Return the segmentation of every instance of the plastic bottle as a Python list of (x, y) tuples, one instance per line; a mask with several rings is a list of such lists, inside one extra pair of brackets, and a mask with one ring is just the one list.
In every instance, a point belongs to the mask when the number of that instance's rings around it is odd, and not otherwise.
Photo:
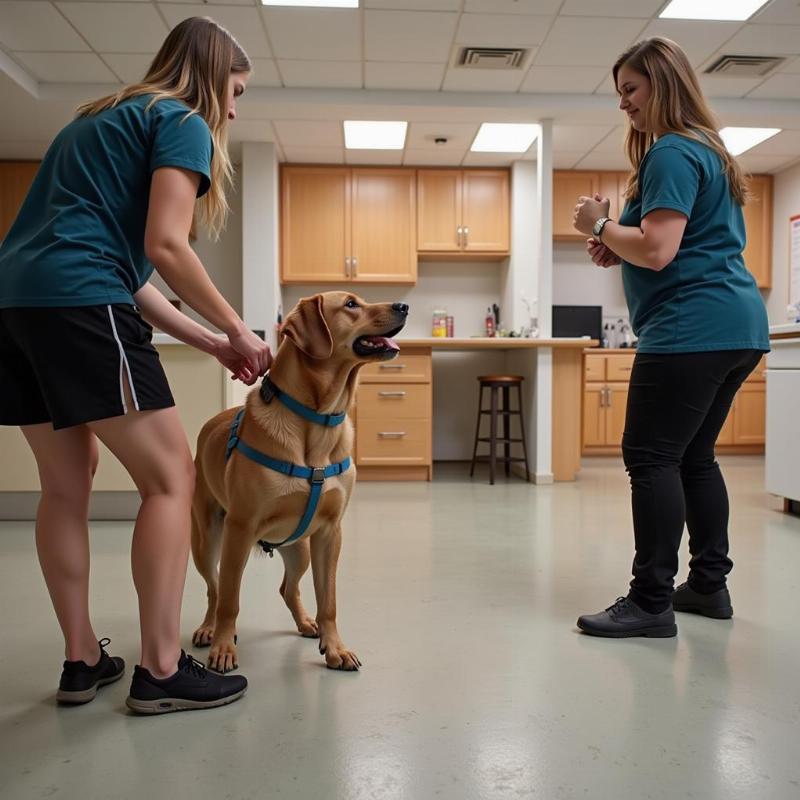
[(485, 336), (492, 338), (495, 336), (495, 321), (493, 311), (491, 307), (487, 307), (487, 313), (485, 319)]
[(433, 313), (432, 328), (432, 336), (438, 338), (443, 338), (447, 335), (446, 328), (446, 319), (447, 313), (445, 309), (434, 309)]

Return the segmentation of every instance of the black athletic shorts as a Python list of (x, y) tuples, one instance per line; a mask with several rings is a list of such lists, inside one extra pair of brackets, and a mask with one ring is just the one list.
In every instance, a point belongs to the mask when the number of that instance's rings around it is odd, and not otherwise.
[(100, 306), (15, 308), (0, 309), (0, 425), (25, 425), (51, 422), (58, 429), (125, 414), (128, 410), (123, 390), (123, 376), (127, 376), (136, 410), (153, 410), (174, 406), (174, 401), (157, 352), (152, 343), (152, 328), (141, 316), (137, 308), (129, 303)]

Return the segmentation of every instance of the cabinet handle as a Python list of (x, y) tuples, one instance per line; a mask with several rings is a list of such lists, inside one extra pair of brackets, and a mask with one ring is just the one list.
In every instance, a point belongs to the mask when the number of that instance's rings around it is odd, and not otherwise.
[(462, 233), (463, 231), (462, 226), (457, 226), (457, 247), (461, 248), (462, 244)]
[(345, 257), (345, 277), (349, 278), (350, 276), (350, 265), (351, 261), (350, 257)]
[(606, 404), (605, 401), (605, 387), (600, 388), (599, 397), (599, 407), (604, 408)]
[(606, 406), (611, 408), (612, 404), (612, 391), (610, 387), (605, 387), (606, 399)]
[(400, 363), (402, 364), (380, 364), (378, 369), (385, 370), (393, 370), (397, 369), (398, 370), (405, 369), (407, 365)]
[(464, 247), (468, 246), (469, 229), (468, 225), (463, 228), (464, 238)]
[(407, 435), (406, 432), (402, 431), (393, 432), (391, 431), (382, 431), (377, 433), (380, 438), (401, 438)]
[(356, 257), (352, 257), (351, 259), (352, 269), (352, 273), (351, 277), (354, 278), (357, 276), (357, 268), (358, 262)]
[(407, 393), (406, 391), (379, 391), (378, 394), (381, 397), (405, 397)]

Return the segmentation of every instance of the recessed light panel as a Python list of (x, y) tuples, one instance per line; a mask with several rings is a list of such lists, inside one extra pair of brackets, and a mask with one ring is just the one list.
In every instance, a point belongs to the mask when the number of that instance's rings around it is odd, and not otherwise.
[(659, 15), (660, 18), (681, 19), (716, 20), (731, 20), (740, 21), (748, 19), (768, 1), (766, 0), (673, 0)]
[(539, 125), (535, 124), (509, 123), (482, 123), (470, 149), (475, 152), (519, 153), (526, 152), (537, 137), (540, 129)]
[(779, 133), (782, 129), (777, 128), (725, 127), (718, 132), (728, 150), (732, 155), (736, 156), (748, 150), (766, 140)]
[(266, 6), (305, 7), (349, 8), (358, 8), (359, 0), (261, 0), (262, 4)]
[(407, 122), (403, 121), (344, 121), (345, 145), (346, 149), (368, 149), (391, 150), (402, 150), (405, 143)]

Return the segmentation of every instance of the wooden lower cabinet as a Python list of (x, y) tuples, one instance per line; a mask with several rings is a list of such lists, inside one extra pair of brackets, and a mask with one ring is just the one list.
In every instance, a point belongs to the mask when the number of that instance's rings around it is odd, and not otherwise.
[(356, 434), (355, 457), (359, 480), (432, 480), (432, 392), (430, 352), (404, 348), (403, 352), (392, 361), (367, 365), (361, 371), (354, 416)]
[[(584, 379), (582, 425), (582, 455), (616, 455), (621, 453), (628, 393), (628, 382), (635, 354), (629, 351), (592, 351), (584, 353)], [(735, 398), (730, 412), (717, 439), (716, 451), (721, 454), (763, 453), (765, 438), (765, 382), (764, 377), (765, 361), (763, 360), (741, 387)]]
[(0, 242), (4, 238), (14, 221), (33, 181), (41, 162), (10, 162), (0, 161)]

